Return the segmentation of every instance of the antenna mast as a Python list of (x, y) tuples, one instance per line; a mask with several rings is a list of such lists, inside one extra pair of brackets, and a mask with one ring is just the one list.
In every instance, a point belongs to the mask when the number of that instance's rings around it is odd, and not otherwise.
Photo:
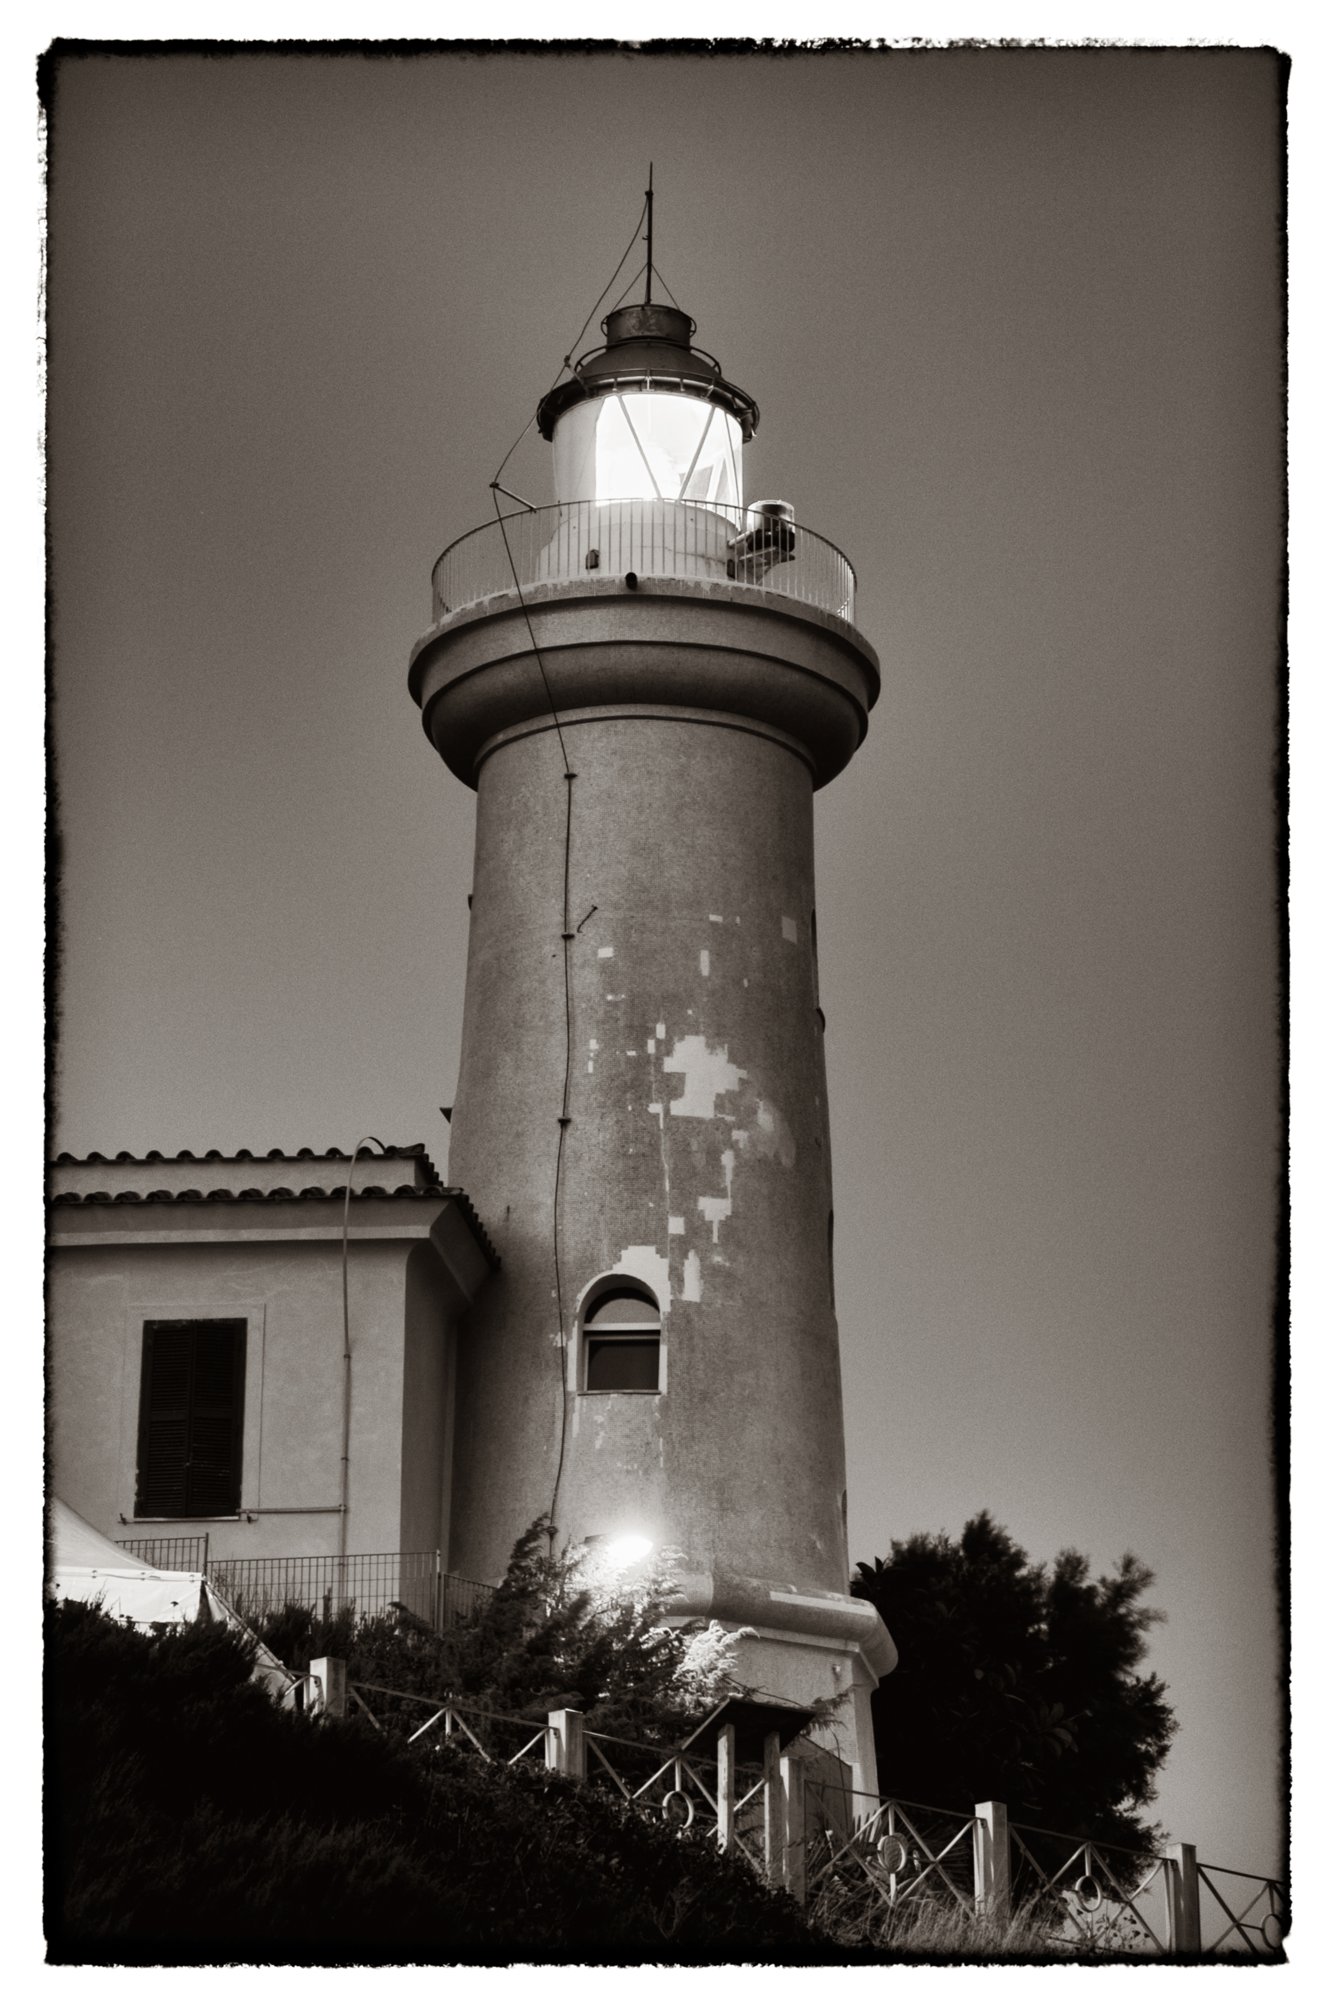
[(646, 192), (646, 233), (647, 255), (645, 303), (649, 305), (652, 301), (653, 243), (653, 162), (648, 168), (648, 188)]

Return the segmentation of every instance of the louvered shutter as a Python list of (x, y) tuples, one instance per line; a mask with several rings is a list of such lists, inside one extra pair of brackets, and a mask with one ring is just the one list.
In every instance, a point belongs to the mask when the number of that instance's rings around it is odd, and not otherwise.
[(239, 1508), (241, 1458), (245, 1321), (199, 1322), (195, 1324), (189, 1451), (186, 1473), (186, 1512), (192, 1516), (235, 1513)]
[(136, 1514), (140, 1516), (197, 1517), (235, 1513), (239, 1509), (246, 1321), (157, 1321), (145, 1323)]

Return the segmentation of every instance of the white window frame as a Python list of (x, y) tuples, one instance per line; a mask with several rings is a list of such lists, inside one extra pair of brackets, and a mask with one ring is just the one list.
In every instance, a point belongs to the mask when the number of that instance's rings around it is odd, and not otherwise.
[[(598, 1397), (619, 1396), (647, 1397), (663, 1395), (666, 1387), (666, 1348), (664, 1318), (656, 1292), (641, 1280), (624, 1273), (611, 1273), (596, 1282), (587, 1292), (579, 1312), (576, 1351), (576, 1387), (579, 1394)], [(604, 1336), (654, 1345), (657, 1353), (657, 1379), (654, 1388), (597, 1389), (589, 1387), (587, 1381), (591, 1342)], [(592, 1319), (608, 1295), (617, 1292), (628, 1293), (653, 1307), (656, 1317), (654, 1327), (638, 1319), (617, 1324), (611, 1319), (592, 1324)]]

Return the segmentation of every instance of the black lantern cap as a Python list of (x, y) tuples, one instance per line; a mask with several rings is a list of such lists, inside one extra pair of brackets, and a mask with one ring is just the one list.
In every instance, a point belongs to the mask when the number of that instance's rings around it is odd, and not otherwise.
[(610, 312), (602, 323), (606, 344), (575, 361), (571, 377), (551, 390), (537, 406), (537, 424), (542, 435), (549, 441), (562, 414), (580, 402), (623, 392), (677, 393), (719, 405), (739, 422), (744, 443), (751, 441), (760, 418), (756, 400), (723, 377), (717, 359), (690, 344), (696, 323), (681, 309), (656, 303), (625, 305)]

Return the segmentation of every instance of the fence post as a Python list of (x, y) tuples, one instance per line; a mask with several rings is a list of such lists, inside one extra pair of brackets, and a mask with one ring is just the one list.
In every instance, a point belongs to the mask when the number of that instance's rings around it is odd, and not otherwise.
[(781, 1885), (784, 1875), (784, 1805), (779, 1734), (776, 1730), (765, 1735), (763, 1750), (763, 1827), (766, 1876), (772, 1886)]
[(736, 1796), (736, 1732), (733, 1723), (725, 1723), (717, 1731), (717, 1838), (719, 1848), (723, 1851), (730, 1845), (734, 1832)]
[(1199, 1882), (1195, 1844), (1176, 1842), (1166, 1848), (1165, 1871), (1167, 1948), (1170, 1955), (1198, 1955), (1201, 1949), (1201, 1934), (1199, 1900)]
[(548, 1712), (548, 1730), (546, 1738), (546, 1767), (578, 1781), (584, 1779), (586, 1772), (586, 1753), (584, 1733), (584, 1718), (582, 1712), (567, 1708)]
[(311, 1661), (309, 1670), (316, 1689), (310, 1711), (343, 1718), (347, 1712), (347, 1664), (344, 1660), (325, 1656)]
[(1010, 1922), (1010, 1850), (1006, 1804), (990, 1800), (975, 1806), (973, 1865), (975, 1909), (976, 1915), (1003, 1927)]
[(781, 1760), (781, 1774), (785, 1813), (783, 1861), (784, 1865), (784, 1886), (800, 1905), (806, 1901), (806, 1846), (805, 1767), (801, 1757), (797, 1753), (784, 1755)]

